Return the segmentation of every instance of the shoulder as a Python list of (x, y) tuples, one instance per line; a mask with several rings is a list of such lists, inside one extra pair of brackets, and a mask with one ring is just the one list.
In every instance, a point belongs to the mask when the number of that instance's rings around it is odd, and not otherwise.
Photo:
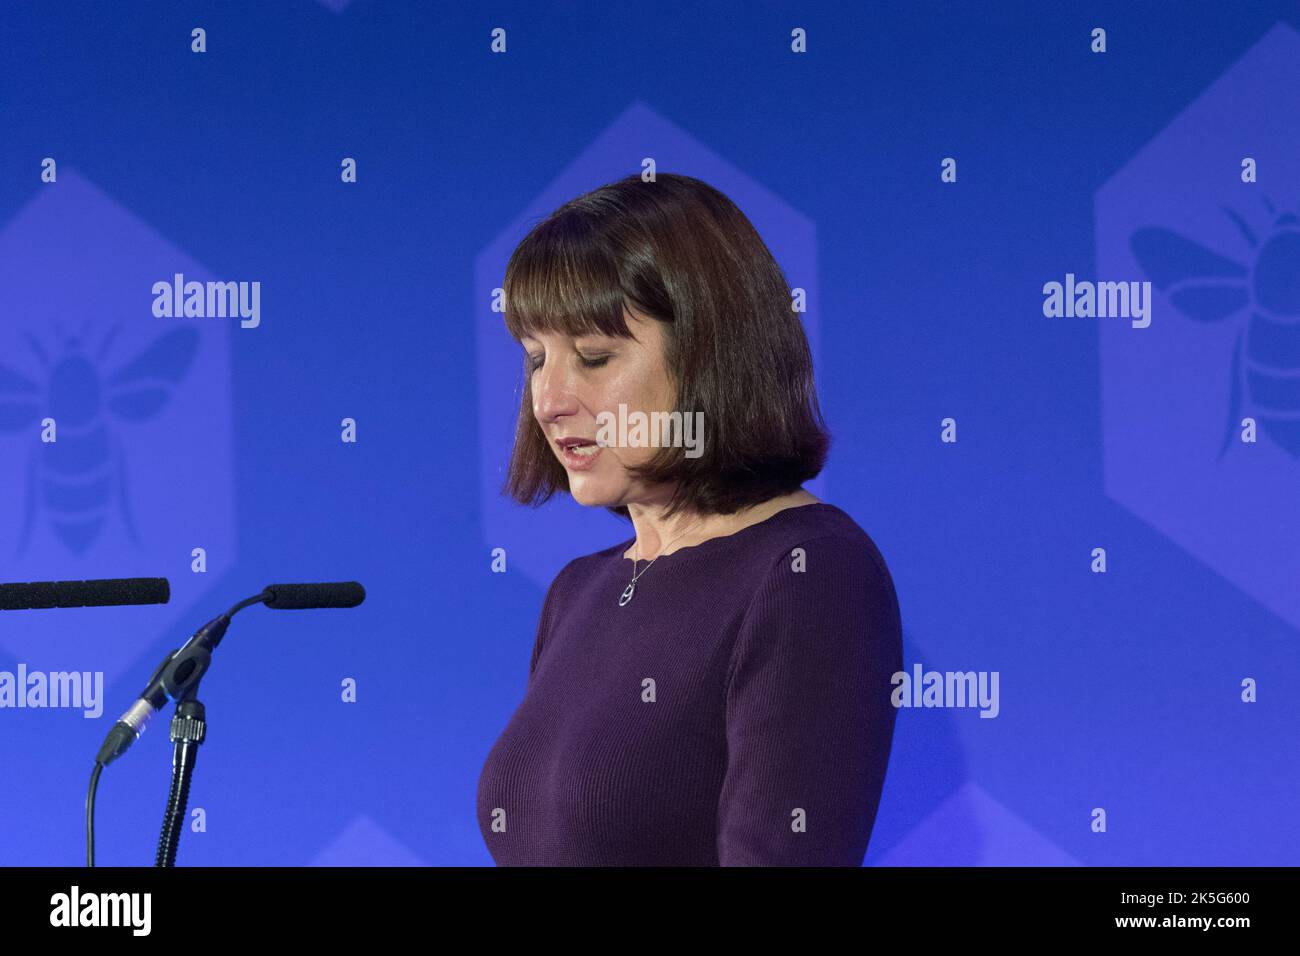
[(774, 528), (769, 544), (770, 563), (765, 570), (767, 583), (791, 583), (797, 579), (782, 572), (787, 570), (795, 574), (812, 574), (805, 581), (819, 580), (825, 586), (832, 586), (838, 581), (872, 579), (893, 590), (893, 581), (884, 557), (872, 537), (845, 511), (826, 502), (818, 505), (787, 510), (788, 519)]
[(588, 554), (579, 556), (568, 561), (554, 577), (547, 590), (543, 604), (543, 619), (548, 620), (548, 616), (558, 613), (560, 609), (583, 600), (584, 594), (591, 586), (592, 581), (609, 572), (610, 567), (617, 564), (622, 554), (630, 545), (630, 540)]
[(786, 522), (764, 550), (763, 564), (753, 569), (757, 579), (747, 605), (732, 656), (733, 670), (739, 658), (784, 646), (791, 655), (805, 656), (815, 645), (828, 653), (870, 651), (887, 659), (901, 656), (902, 631), (901, 612), (892, 576), (875, 541), (848, 514), (833, 506), (811, 509), (797, 521)]
[(573, 558), (565, 564), (552, 580), (549, 591), (563, 590), (566, 585), (589, 576), (597, 568), (609, 565), (613, 559), (620, 556), (631, 544), (633, 540), (629, 539), (621, 543), (584, 555)]
[(832, 617), (848, 621), (870, 611), (886, 610), (897, 616), (898, 600), (892, 576), (878, 550), (868, 536), (818, 535), (793, 539), (770, 559), (752, 595), (747, 617), (779, 615), (792, 619), (802, 614)]

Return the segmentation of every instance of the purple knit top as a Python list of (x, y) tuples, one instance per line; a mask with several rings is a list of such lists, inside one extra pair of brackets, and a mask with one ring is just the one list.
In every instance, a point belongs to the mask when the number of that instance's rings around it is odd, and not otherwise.
[(892, 578), (876, 545), (846, 512), (828, 503), (785, 508), (759, 523), (658, 558), (638, 580), (633, 599), (624, 607), (617, 602), (632, 577), (633, 561), (622, 556), (634, 539), (570, 562), (554, 580), (544, 600), (525, 695), (485, 760), (477, 789), (477, 817), (486, 845), (498, 865), (619, 866), (782, 865), (859, 866), (865, 854), (885, 776), (896, 713), (890, 702), (891, 676), (902, 670), (901, 621)]

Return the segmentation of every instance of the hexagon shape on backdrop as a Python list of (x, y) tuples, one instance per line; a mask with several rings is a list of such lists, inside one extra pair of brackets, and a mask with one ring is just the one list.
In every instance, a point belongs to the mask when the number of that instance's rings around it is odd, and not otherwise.
[(973, 780), (967, 780), (901, 842), (882, 854), (876, 865), (887, 867), (907, 866), (1078, 866), (1082, 863), (1053, 842)]
[[(1098, 280), (1152, 282), (1151, 326), (1134, 329), (1126, 319), (1090, 319), (1099, 323), (1105, 492), (1294, 626), (1300, 627), (1300, 227), (1300, 125), (1286, 121), (1300, 101), (1300, 35), (1279, 23), (1101, 188), (1096, 194)], [(1259, 183), (1240, 183), (1240, 163), (1248, 155), (1259, 161)], [(1240, 442), (1240, 421), (1250, 415), (1260, 424), (1257, 444)]]
[[(41, 610), (0, 613), (0, 648), (32, 670), (103, 671), (106, 685), (133, 666), (143, 683), (157, 661), (137, 662), (136, 657), (166, 633), (178, 647), (203, 620), (177, 621), (235, 560), (229, 337), (239, 318), (155, 318), (152, 285), (182, 272), (187, 282), (218, 279), (65, 164), (0, 232), (0, 521), (0, 581), (166, 576), (171, 582), (171, 603), (159, 606)], [(57, 444), (40, 442), (40, 421), (49, 415), (58, 423)], [(192, 573), (190, 553), (197, 546), (207, 550), (207, 573)]]
[[(631, 526), (602, 509), (578, 505), (568, 494), (559, 494), (537, 510), (500, 494), (506, 476), (522, 386), (521, 350), (505, 329), (503, 314), (491, 310), (492, 290), (501, 287), (509, 257), (530, 228), (560, 205), (597, 187), (639, 171), (642, 158), (654, 157), (658, 173), (675, 172), (701, 179), (728, 195), (753, 223), (792, 284), (807, 291), (807, 310), (802, 317), (816, 366), (819, 351), (816, 234), (813, 222), (721, 157), (638, 101), (617, 118), (476, 258), (474, 295), (477, 335), (481, 502), (486, 546), (506, 548), (511, 563), (545, 588), (567, 561), (632, 537)], [(823, 475), (805, 487), (822, 498), (825, 494)]]
[(421, 867), (430, 865), (390, 834), (375, 821), (365, 814), (360, 814), (352, 820), (333, 841), (316, 855), (308, 865), (319, 867)]

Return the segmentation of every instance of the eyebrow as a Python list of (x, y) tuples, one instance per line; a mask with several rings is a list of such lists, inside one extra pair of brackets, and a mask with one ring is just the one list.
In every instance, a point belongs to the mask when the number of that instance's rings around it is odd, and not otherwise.
[[(572, 335), (567, 333), (556, 333), (559, 335), (570, 340), (575, 346), (578, 341), (584, 339), (592, 339), (609, 341), (617, 337), (607, 335), (597, 332), (584, 332), (576, 335)], [(530, 341), (542, 344), (541, 340), (530, 334), (524, 334), (519, 337), (519, 342), (522, 346), (526, 341)]]

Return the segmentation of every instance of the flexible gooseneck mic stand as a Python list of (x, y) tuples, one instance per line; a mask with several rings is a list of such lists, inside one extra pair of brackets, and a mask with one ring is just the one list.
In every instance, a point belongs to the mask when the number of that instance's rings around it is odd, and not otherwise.
[(234, 613), (267, 598), (265, 591), (236, 605), (204, 627), (196, 636), (169, 659), (161, 675), (161, 682), (168, 696), (177, 701), (168, 736), (173, 743), (172, 778), (155, 860), (156, 867), (174, 867), (188, 802), (188, 796), (199, 747), (206, 738), (206, 715), (204, 706), (197, 698), (200, 681), (210, 665), (212, 653), (220, 643)]
[(170, 738), (174, 744), (172, 782), (163, 821), (155, 863), (159, 867), (174, 867), (175, 861), (186, 812), (190, 785), (199, 747), (205, 738), (205, 714), (203, 704), (188, 694), (184, 700), (178, 700), (170, 728)]

